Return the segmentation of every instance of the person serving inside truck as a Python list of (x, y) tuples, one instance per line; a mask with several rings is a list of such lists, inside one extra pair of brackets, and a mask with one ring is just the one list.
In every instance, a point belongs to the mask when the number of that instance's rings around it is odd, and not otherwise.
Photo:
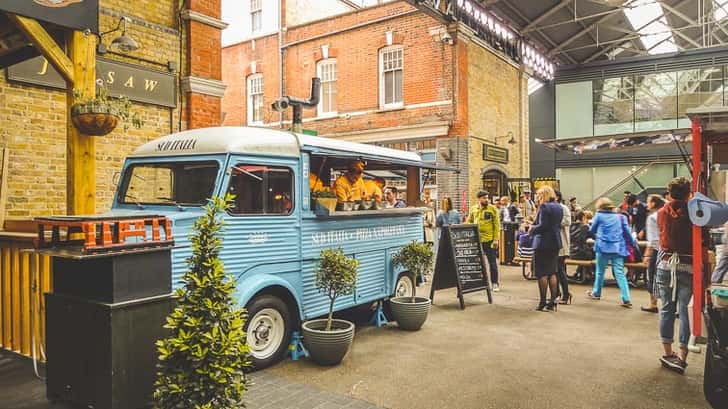
[(350, 202), (362, 200), (365, 193), (365, 188), (362, 176), (364, 165), (362, 161), (354, 161), (349, 164), (347, 172), (345, 174), (338, 177), (335, 182), (335, 192), (338, 202)]
[(330, 189), (329, 188), (327, 184), (326, 186), (321, 179), (315, 173), (311, 172), (309, 176), (309, 184), (311, 192), (315, 193), (316, 192), (326, 191)]
[(370, 200), (374, 200), (377, 202), (381, 202), (383, 198), (383, 189), (385, 185), (385, 180), (380, 177), (375, 177), (374, 179), (370, 179), (364, 180), (365, 194), (365, 199)]

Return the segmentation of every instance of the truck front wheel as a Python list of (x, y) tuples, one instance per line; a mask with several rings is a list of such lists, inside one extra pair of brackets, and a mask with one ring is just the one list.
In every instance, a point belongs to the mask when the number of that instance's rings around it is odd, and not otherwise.
[(289, 309), (285, 303), (277, 297), (270, 295), (262, 295), (254, 298), (247, 306), (248, 319), (246, 323), (245, 328), (251, 363), (254, 369), (258, 370), (271, 366), (284, 358), (291, 340), (292, 324)]

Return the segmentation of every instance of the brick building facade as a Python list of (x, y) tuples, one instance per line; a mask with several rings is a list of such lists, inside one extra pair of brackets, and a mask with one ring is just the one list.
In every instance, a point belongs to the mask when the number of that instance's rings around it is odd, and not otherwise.
[[(114, 190), (115, 174), (120, 170), (123, 159), (140, 145), (154, 138), (186, 128), (220, 125), (220, 101), (224, 88), (221, 81), (221, 30), (226, 26), (220, 19), (220, 0), (143, 0), (131, 2), (122, 0), (100, 0), (99, 19), (101, 33), (117, 27), (120, 17), (128, 17), (127, 34), (140, 44), (139, 50), (128, 53), (110, 51), (103, 55), (104, 59), (128, 64), (132, 67), (171, 74), (176, 96), (170, 107), (134, 101), (132, 111), (140, 114), (145, 123), (141, 129), (130, 128), (125, 132), (121, 126), (108, 135), (96, 138), (96, 211), (109, 210)], [(4, 72), (0, 77), (0, 146), (9, 148), (8, 196), (5, 214), (11, 218), (23, 218), (47, 215), (61, 215), (66, 213), (66, 135), (67, 118), (65, 90), (21, 81), (11, 81)], [(102, 38), (107, 48), (114, 35)], [(41, 75), (42, 69), (34, 74)]]
[[(463, 25), (427, 12), (410, 2), (400, 0), (358, 9), (324, 19), (286, 26), (285, 19), (296, 12), (283, 2), (286, 8), (280, 45), (278, 32), (254, 36), (223, 48), (223, 79), (227, 88), (222, 104), (224, 125), (254, 125), (289, 128), (290, 113), (280, 114), (271, 109), (271, 104), (281, 95), (305, 97), (310, 93), (311, 78), (317, 76), (322, 79), (322, 95), (318, 108), (304, 111), (303, 128), (316, 131), (319, 135), (418, 151), (427, 159), (441, 165), (460, 168), (461, 173), (438, 171), (435, 195), (439, 197), (450, 196), (459, 207), (464, 196), (469, 203), (484, 185), (483, 174), (500, 175), (501, 192), (506, 190), (506, 178), (528, 177), (527, 76), (519, 66), (476, 36)], [(484, 144), (493, 146), (497, 149), (508, 149), (506, 164), (484, 160)], [(504, 135), (513, 135), (516, 144), (507, 144)]]

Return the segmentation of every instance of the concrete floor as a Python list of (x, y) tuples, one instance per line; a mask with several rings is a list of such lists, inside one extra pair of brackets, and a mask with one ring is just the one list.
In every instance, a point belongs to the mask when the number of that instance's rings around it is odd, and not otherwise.
[[(384, 407), (396, 409), (420, 408), (499, 409), (636, 408), (709, 408), (702, 393), (704, 354), (690, 355), (687, 373), (683, 376), (662, 369), (658, 361), (661, 351), (657, 333), (657, 315), (642, 312), (638, 308), (649, 299), (645, 290), (633, 290), (635, 309), (629, 310), (617, 306), (619, 295), (617, 287), (607, 287), (600, 302), (584, 299), (586, 286), (573, 285), (574, 305), (562, 306), (556, 314), (531, 311), (537, 301), (536, 282), (522, 280), (519, 268), (505, 267), (501, 272), (502, 292), (495, 294), (494, 305), (488, 305), (484, 294), (466, 294), (467, 310), (460, 311), (454, 289), (438, 292), (428, 321), (419, 332), (403, 332), (392, 323), (387, 328), (360, 327), (350, 353), (342, 365), (331, 368), (319, 367), (308, 361), (287, 361), (267, 371), (273, 375), (334, 393), (348, 395)], [(421, 294), (430, 293), (428, 288), (420, 288)]]

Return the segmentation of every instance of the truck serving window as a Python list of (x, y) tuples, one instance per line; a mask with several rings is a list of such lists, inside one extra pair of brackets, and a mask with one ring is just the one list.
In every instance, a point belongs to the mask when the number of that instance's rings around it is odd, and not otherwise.
[(204, 205), (213, 193), (219, 167), (218, 163), (213, 161), (189, 162), (142, 164), (131, 165), (125, 173), (119, 197), (119, 202), (127, 204), (177, 205)]
[(293, 173), (291, 169), (286, 167), (248, 164), (237, 164), (231, 168), (230, 186), (229, 184), (228, 192), (235, 195), (235, 201), (230, 213), (239, 215), (248, 214), (268, 214), (283, 215), (290, 214), (293, 208)]

